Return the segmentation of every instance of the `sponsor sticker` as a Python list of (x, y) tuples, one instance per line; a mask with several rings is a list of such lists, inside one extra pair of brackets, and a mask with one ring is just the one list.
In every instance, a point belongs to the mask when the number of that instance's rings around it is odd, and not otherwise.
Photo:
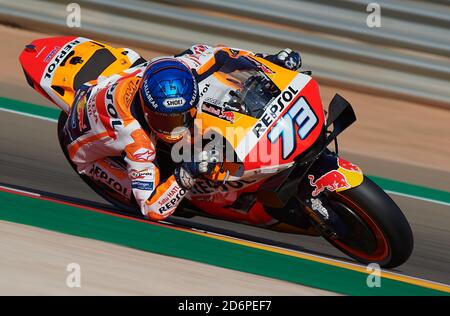
[(99, 116), (96, 105), (95, 101), (96, 95), (94, 96), (89, 98), (88, 102), (87, 103), (87, 112), (89, 116), (90, 117), (94, 119), (95, 124), (97, 124), (99, 120)]
[(87, 115), (85, 115), (86, 111), (85, 112), (86, 106), (86, 96), (83, 96), (79, 103), (77, 105), (77, 110), (76, 108), (77, 113), (78, 125), (79, 130), (82, 131), (86, 130), (88, 127), (88, 125), (86, 123), (90, 123), (87, 121), (85, 124), (85, 119)]
[(54, 55), (58, 52), (61, 47), (57, 46), (55, 46), (49, 54), (44, 58), (44, 62), (47, 63), (51, 60)]
[(224, 192), (224, 193), (241, 190), (243, 188), (255, 183), (257, 180), (240, 180), (234, 181), (218, 182), (207, 179), (198, 179), (191, 190), (191, 194), (196, 195), (213, 194), (219, 192)]
[(150, 88), (146, 79), (143, 84), (144, 89), (144, 93), (149, 103), (155, 108), (159, 107), (151, 95), (150, 90)]
[(203, 111), (209, 114), (224, 120), (234, 123), (235, 117), (235, 113), (232, 111), (227, 111), (222, 107), (218, 105), (210, 103), (205, 101), (202, 105), (202, 111)]
[(192, 49), (195, 54), (201, 54), (207, 50), (208, 48), (208, 46), (204, 45), (197, 45), (192, 48)]
[(81, 41), (77, 39), (67, 44), (55, 58), (52, 63), (48, 66), (45, 72), (44, 77), (46, 79), (51, 79), (54, 71), (60, 63), (67, 55), (73, 48), (76, 45), (81, 43)]
[(186, 100), (184, 98), (180, 97), (176, 98), (170, 98), (166, 99), (163, 101), (163, 105), (167, 108), (173, 108), (182, 107), (186, 102)]
[(271, 75), (275, 73), (275, 72), (270, 69), (266, 66), (257, 60), (251, 57), (252, 56), (247, 56), (247, 59), (254, 63), (257, 67), (267, 75)]
[(356, 172), (361, 174), (362, 172), (360, 168), (356, 165), (350, 162), (339, 157), (338, 158), (338, 166), (348, 171)]
[(132, 158), (134, 161), (143, 162), (149, 162), (153, 161), (155, 153), (154, 151), (148, 148), (142, 148), (144, 147), (140, 148), (133, 153)]
[(80, 91), (80, 89), (76, 97), (69, 116), (69, 120), (70, 134), (73, 139), (80, 137), (84, 133), (85, 133), (91, 129), (91, 125), (90, 124), (86, 105), (87, 97), (86, 91)]
[(259, 120), (252, 130), (258, 139), (264, 134), (267, 129), (274, 121), (278, 116), (289, 104), (297, 95), (299, 93), (300, 89), (294, 87), (294, 86), (290, 85), (287, 89), (282, 92), (267, 108), (264, 113)]
[(125, 102), (128, 106), (130, 104), (136, 91), (138, 87), (138, 80), (132, 80), (134, 81), (130, 81), (130, 82), (126, 88), (125, 94), (124, 96)]
[(176, 207), (183, 197), (186, 195), (187, 191), (177, 185), (173, 185), (165, 194), (163, 198), (157, 202), (160, 206), (158, 210), (160, 214), (164, 214), (165, 212), (169, 211), (173, 208)]
[(235, 113), (232, 111), (223, 111), (222, 115), (219, 117), (222, 118), (232, 123), (234, 123), (235, 117)]
[(135, 180), (147, 178), (149, 180), (154, 180), (154, 174), (153, 170), (147, 169), (140, 170), (132, 169), (130, 173), (130, 176), (132, 180)]
[(183, 57), (188, 59), (193, 62), (193, 63), (195, 67), (199, 67), (201, 64), (201, 63), (198, 57), (194, 55), (184, 55)]
[(109, 172), (104, 171), (100, 166), (94, 164), (88, 174), (92, 177), (90, 178), (96, 179), (107, 185), (111, 188), (126, 196), (128, 195), (127, 188), (124, 186), (118, 181), (113, 177), (111, 176)]
[(332, 192), (344, 188), (351, 188), (351, 186), (348, 182), (344, 174), (336, 170), (331, 170), (314, 181), (314, 175), (307, 175), (310, 181), (310, 185), (315, 188), (312, 193), (314, 197), (318, 195), (325, 190), (331, 191)]
[(207, 97), (206, 99), (205, 97), (205, 102), (208, 103), (213, 104), (219, 106), (220, 106), (220, 100), (209, 97)]
[(144, 190), (153, 190), (154, 188), (154, 184), (153, 182), (141, 181), (132, 181), (132, 187), (133, 189)]
[(206, 83), (204, 87), (202, 89), (200, 93), (200, 97), (203, 97), (208, 91), (211, 85), (210, 83)]

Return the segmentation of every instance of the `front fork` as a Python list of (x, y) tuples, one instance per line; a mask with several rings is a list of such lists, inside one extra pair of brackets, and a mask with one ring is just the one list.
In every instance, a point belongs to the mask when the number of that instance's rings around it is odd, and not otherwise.
[[(323, 213), (319, 213), (317, 209), (313, 210), (314, 203), (310, 199), (303, 201), (296, 195), (296, 200), (299, 205), (309, 219), (311, 224), (318, 233), (322, 236), (332, 239), (338, 238), (338, 235), (333, 226), (326, 222), (326, 218)], [(328, 215), (329, 210), (326, 210)], [(323, 205), (320, 206), (323, 208)]]

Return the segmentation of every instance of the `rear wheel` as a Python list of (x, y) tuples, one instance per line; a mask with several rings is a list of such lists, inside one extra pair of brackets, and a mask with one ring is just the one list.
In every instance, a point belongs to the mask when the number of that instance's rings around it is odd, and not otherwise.
[(345, 227), (344, 231), (337, 239), (326, 238), (330, 243), (351, 257), (363, 263), (377, 263), (383, 267), (389, 268), (401, 265), (410, 257), (413, 249), (413, 235), (409, 224), (402, 212), (392, 199), (379, 187), (365, 176), (363, 183), (357, 187), (347, 190), (330, 194), (327, 202), (329, 206), (338, 216)]

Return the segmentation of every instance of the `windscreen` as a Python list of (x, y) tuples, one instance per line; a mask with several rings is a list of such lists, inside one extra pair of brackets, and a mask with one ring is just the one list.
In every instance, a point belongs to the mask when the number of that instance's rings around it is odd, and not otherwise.
[(241, 57), (229, 61), (222, 66), (217, 73), (233, 87), (229, 92), (230, 98), (224, 103), (224, 107), (253, 117), (258, 119), (263, 114), (266, 107), (270, 102), (280, 94), (280, 90), (275, 85), (268, 77), (260, 67), (265, 67), (249, 57)]

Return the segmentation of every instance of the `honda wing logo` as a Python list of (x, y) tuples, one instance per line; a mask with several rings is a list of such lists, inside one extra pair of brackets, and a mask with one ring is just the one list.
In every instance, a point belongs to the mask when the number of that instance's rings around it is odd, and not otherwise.
[(318, 121), (318, 119), (309, 105), (303, 97), (301, 97), (298, 102), (294, 104), (282, 118), (277, 123), (268, 134), (268, 137), (271, 143), (275, 143), (281, 136), (282, 142), (283, 159), (288, 158), (294, 150), (296, 145), (295, 138), (296, 126), (298, 126), (298, 134), (300, 139), (304, 140), (314, 128)]

